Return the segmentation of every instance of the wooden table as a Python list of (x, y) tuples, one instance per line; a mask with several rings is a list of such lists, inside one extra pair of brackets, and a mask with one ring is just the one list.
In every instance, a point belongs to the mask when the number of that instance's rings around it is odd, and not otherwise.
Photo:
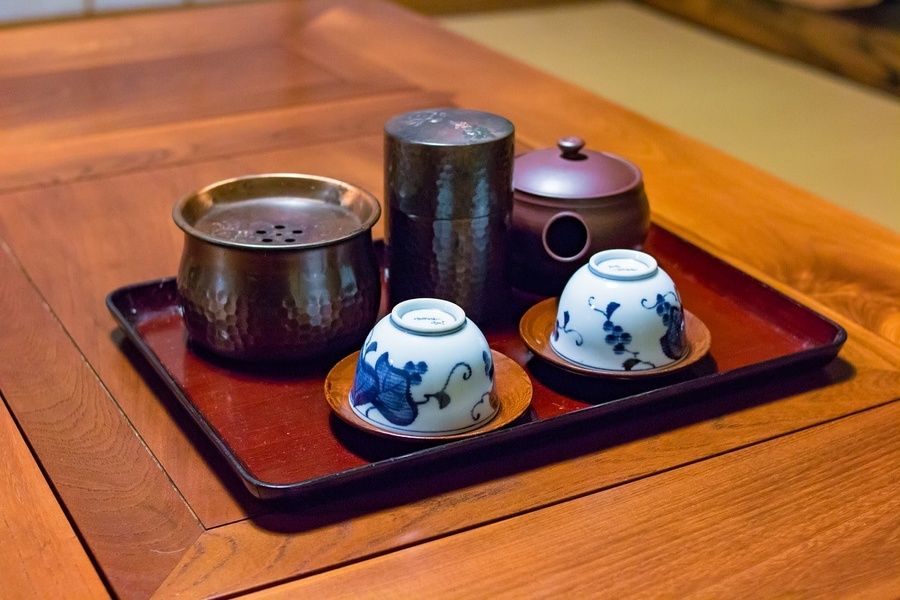
[[(387, 4), (350, 0), (245, 4), (34, 26), (0, 31), (0, 389), (5, 404), (0, 411), (0, 588), (4, 597), (190, 597), (249, 592), (270, 597), (400, 596), (579, 596), (591, 595), (896, 597), (900, 592), (900, 245), (899, 236), (604, 100), (458, 38), (428, 21)], [(825, 368), (734, 386), (607, 422), (573, 450), (507, 470), (494, 464), (490, 476), (462, 475), (463, 485), (441, 486), (442, 472), (408, 482), (402, 493), (375, 485), (338, 497), (291, 503), (255, 501), (126, 341), (103, 305), (106, 293), (122, 285), (174, 274), (183, 240), (169, 217), (174, 199), (209, 182), (249, 172), (306, 171), (347, 179), (379, 193), (382, 187), (382, 123), (391, 115), (416, 108), (449, 104), (498, 112), (516, 123), (518, 140), (531, 147), (548, 147), (561, 135), (578, 133), (596, 147), (626, 155), (643, 167), (655, 221), (844, 325), (850, 336), (838, 359)]]

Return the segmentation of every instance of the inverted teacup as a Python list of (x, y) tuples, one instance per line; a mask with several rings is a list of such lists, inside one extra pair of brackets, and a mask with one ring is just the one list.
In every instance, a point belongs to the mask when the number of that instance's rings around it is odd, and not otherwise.
[(550, 337), (550, 347), (565, 360), (585, 367), (611, 371), (633, 371), (654, 369), (674, 363), (685, 355), (686, 341), (682, 303), (674, 282), (658, 265), (653, 257), (643, 252), (621, 249), (598, 252), (570, 278), (559, 299), (556, 322)]
[(359, 356), (350, 395), (350, 406), (359, 417), (384, 430), (423, 436), (442, 436), (471, 431), (487, 423), (497, 412), (497, 403), (492, 397), (494, 386), (494, 369), (491, 351), (485, 337), (459, 306), (448, 301), (430, 298), (418, 298), (398, 303), (390, 313), (376, 324), (365, 341)]

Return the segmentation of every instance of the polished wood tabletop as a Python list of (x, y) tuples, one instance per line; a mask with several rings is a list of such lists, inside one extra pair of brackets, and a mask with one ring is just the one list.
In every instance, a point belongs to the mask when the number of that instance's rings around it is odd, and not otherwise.
[[(0, 597), (168, 597), (251, 594), (263, 597), (484, 597), (683, 596), (898, 597), (900, 584), (900, 236), (617, 105), (457, 37), (427, 19), (381, 1), (324, 1), (234, 4), (12, 28), (0, 31), (0, 450)], [(449, 462), (409, 480), (373, 482), (335, 494), (292, 501), (262, 501), (253, 497), (120, 331), (104, 303), (116, 287), (175, 274), (183, 237), (170, 218), (174, 200), (213, 181), (253, 172), (310, 172), (351, 181), (382, 196), (382, 123), (397, 112), (442, 105), (481, 109), (509, 117), (522, 147), (549, 147), (562, 135), (579, 134), (592, 146), (627, 156), (642, 168), (655, 222), (842, 325), (850, 335), (837, 358), (824, 367), (757, 378), (607, 419), (574, 440), (558, 440), (549, 455), (504, 465), (488, 453)]]

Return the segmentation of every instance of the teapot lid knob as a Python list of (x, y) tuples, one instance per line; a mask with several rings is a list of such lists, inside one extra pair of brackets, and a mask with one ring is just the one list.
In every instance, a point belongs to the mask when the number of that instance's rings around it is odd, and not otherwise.
[(561, 152), (563, 158), (570, 159), (575, 159), (580, 158), (580, 152), (586, 143), (582, 138), (575, 136), (567, 136), (558, 140), (557, 145)]
[(553, 199), (593, 199), (611, 196), (635, 189), (642, 183), (641, 171), (626, 159), (612, 154), (586, 149), (584, 139), (576, 136), (558, 138), (557, 148), (548, 148), (531, 151), (516, 157), (513, 175), (513, 187), (521, 192)]

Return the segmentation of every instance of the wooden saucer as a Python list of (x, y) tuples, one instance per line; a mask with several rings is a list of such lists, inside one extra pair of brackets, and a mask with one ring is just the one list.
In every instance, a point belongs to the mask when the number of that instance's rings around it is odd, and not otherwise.
[(577, 374), (591, 377), (621, 379), (642, 379), (670, 374), (689, 367), (705, 356), (710, 349), (711, 337), (709, 330), (703, 322), (689, 311), (684, 310), (685, 326), (688, 350), (682, 358), (677, 361), (658, 368), (635, 371), (614, 371), (589, 367), (568, 361), (554, 351), (550, 345), (550, 338), (557, 316), (557, 298), (549, 298), (532, 306), (521, 318), (519, 324), (519, 333), (522, 340), (533, 353), (553, 365)]
[(382, 429), (358, 416), (351, 407), (349, 397), (359, 353), (358, 351), (340, 360), (327, 375), (325, 383), (325, 395), (329, 405), (337, 416), (350, 425), (377, 435), (390, 438), (421, 441), (448, 441), (466, 438), (486, 433), (505, 426), (523, 414), (529, 407), (532, 395), (532, 385), (529, 377), (521, 366), (501, 353), (492, 350), (493, 362), (495, 369), (495, 395), (499, 405), (498, 413), (489, 421), (476, 429), (461, 433), (446, 435), (425, 435)]

